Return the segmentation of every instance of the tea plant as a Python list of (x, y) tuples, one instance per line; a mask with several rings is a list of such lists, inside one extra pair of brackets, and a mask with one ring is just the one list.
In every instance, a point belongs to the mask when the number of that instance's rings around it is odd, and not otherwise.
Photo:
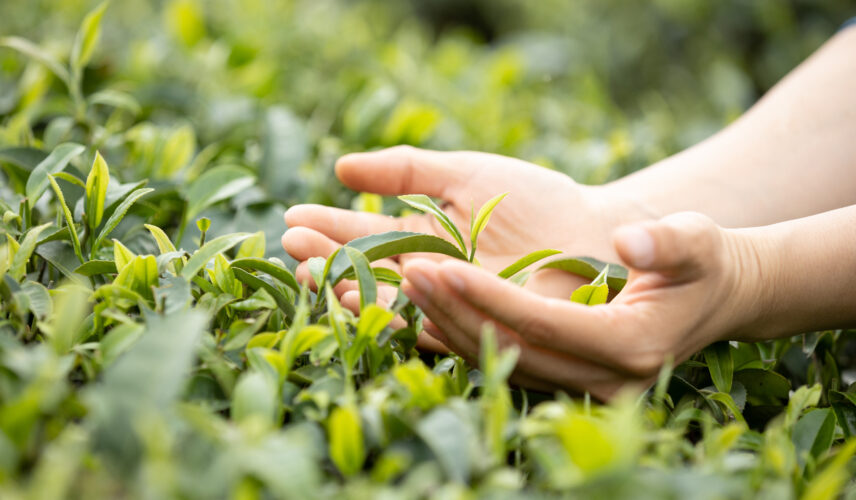
[[(397, 286), (401, 279), (393, 270), (370, 267), (372, 261), (412, 252), (431, 252), (476, 263), (478, 238), (502, 194), (471, 215), (469, 240), (429, 197), (406, 196), (401, 201), (436, 217), (450, 238), (399, 231), (354, 240), (328, 258), (310, 261), (310, 271), (320, 288), (313, 293), (294, 278), (294, 263), (278, 249), (280, 202), (305, 191), (305, 178), (297, 174), (308, 153), (292, 142), (304, 129), (299, 118), (277, 107), (263, 112), (263, 132), (236, 129), (208, 141), (190, 124), (159, 124), (155, 117), (168, 100), (143, 103), (112, 79), (98, 91), (85, 84), (103, 21), (117, 5), (103, 5), (85, 17), (68, 54), (16, 37), (0, 38), (0, 46), (23, 53), (22, 95), (0, 113), (0, 229), (0, 495), (4, 498), (376, 498), (562, 497), (601, 498), (830, 498), (854, 495), (852, 456), (856, 453), (856, 389), (852, 388), (853, 334), (843, 331), (818, 332), (762, 344), (716, 343), (678, 367), (667, 366), (647, 394), (622, 394), (606, 405), (582, 395), (542, 394), (508, 385), (518, 352), (499, 349), (489, 328), (484, 334), (477, 367), (454, 355), (431, 355), (415, 350), (423, 315), (401, 294), (388, 308), (377, 305), (377, 283)], [(533, 266), (563, 270), (594, 280), (568, 298), (596, 307), (627, 281), (626, 269), (584, 257), (559, 256), (554, 249), (525, 255), (498, 275), (522, 284)], [(168, 20), (182, 47), (202, 53), (206, 28), (193, 1), (171, 1)], [(345, 278), (357, 281), (361, 297), (359, 316), (342, 307), (331, 288)], [(347, 115), (345, 126), (355, 134), (365, 114)], [(360, 98), (363, 109), (382, 98)], [(411, 108), (405, 121), (426, 112)], [(286, 178), (277, 165), (293, 166)], [(397, 314), (405, 326), (390, 327)]]

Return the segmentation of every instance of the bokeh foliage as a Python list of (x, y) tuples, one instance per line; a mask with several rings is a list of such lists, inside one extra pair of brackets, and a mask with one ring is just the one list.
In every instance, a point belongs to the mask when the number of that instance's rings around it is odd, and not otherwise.
[(420, 355), (412, 348), (421, 315), (403, 300), (395, 306), (410, 322), (402, 331), (387, 328), (390, 312), (368, 303), (357, 319), (327, 294), (309, 294), (292, 280), (293, 263), (279, 246), (284, 207), (306, 201), (378, 209), (376, 198), (356, 198), (333, 179), (332, 164), (342, 153), (404, 143), (443, 149), (478, 149), (516, 156), (567, 172), (582, 182), (599, 183), (650, 164), (699, 140), (729, 122), (834, 32), (851, 7), (846, 1), (510, 1), (181, 0), (113, 3), (100, 15), (91, 1), (4, 2), (0, 30), (0, 231), (0, 497), (9, 498), (111, 497), (148, 498), (474, 497), (578, 496), (584, 498), (832, 498), (843, 488), (851, 499), (856, 407), (853, 334), (840, 331), (815, 333), (766, 344), (717, 344), (662, 377), (645, 396), (625, 395), (608, 405), (512, 389), (505, 383), (516, 355), (497, 351), (488, 335), (478, 368), (456, 357)]

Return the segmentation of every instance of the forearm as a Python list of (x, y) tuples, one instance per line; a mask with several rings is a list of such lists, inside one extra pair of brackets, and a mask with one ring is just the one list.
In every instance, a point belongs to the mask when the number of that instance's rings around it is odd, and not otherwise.
[(740, 340), (765, 340), (803, 332), (838, 328), (856, 325), (856, 227), (856, 205), (848, 207), (804, 218), (759, 228), (733, 230), (737, 238), (747, 242), (749, 251), (743, 252), (738, 286), (743, 290), (752, 290), (751, 294), (744, 294), (737, 307), (742, 307), (747, 318), (739, 333)]
[(777, 85), (740, 119), (713, 137), (679, 154), (604, 187), (611, 198), (632, 206), (627, 212), (630, 218), (647, 215), (660, 216), (684, 210), (703, 212), (725, 227), (744, 227), (764, 225), (818, 213), (856, 202), (856, 99), (853, 83), (856, 79), (856, 28), (849, 28), (837, 35)]

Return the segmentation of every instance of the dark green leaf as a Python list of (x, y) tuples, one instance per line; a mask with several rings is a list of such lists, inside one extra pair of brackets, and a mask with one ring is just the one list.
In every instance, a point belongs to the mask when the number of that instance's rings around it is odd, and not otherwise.
[[(444, 239), (434, 236), (417, 233), (395, 231), (373, 235), (353, 240), (345, 245), (361, 251), (366, 257), (371, 262), (384, 258), (407, 253), (420, 252), (439, 253), (463, 260), (467, 259), (456, 247)], [(333, 284), (338, 283), (346, 271), (353, 268), (345, 252), (340, 252), (333, 260), (329, 270), (328, 279)]]
[(731, 392), (733, 373), (734, 366), (729, 342), (725, 341), (713, 343), (703, 351), (704, 358), (710, 373), (712, 380), (718, 391), (726, 394)]

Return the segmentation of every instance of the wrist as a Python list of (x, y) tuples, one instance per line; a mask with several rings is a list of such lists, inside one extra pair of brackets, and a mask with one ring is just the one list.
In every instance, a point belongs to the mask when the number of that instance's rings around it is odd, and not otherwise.
[(775, 338), (781, 333), (778, 323), (781, 318), (782, 307), (787, 291), (782, 278), (783, 263), (786, 246), (781, 234), (775, 227), (766, 227), (726, 230), (730, 243), (730, 259), (734, 264), (731, 269), (732, 291), (730, 295), (731, 303), (728, 310), (734, 311), (730, 327), (726, 329), (726, 337), (722, 340), (759, 341)]

